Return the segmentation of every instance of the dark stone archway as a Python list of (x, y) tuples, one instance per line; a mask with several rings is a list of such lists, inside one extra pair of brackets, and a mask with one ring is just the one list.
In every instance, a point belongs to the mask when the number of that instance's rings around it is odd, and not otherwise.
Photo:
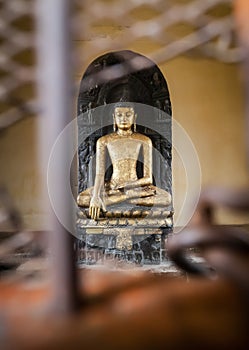
[[(107, 133), (112, 131), (112, 119), (111, 104), (119, 101), (125, 93), (129, 101), (137, 103), (137, 113), (143, 117), (138, 122), (137, 131), (147, 135), (151, 138), (155, 150), (159, 151), (162, 155), (165, 162), (154, 157), (154, 176), (157, 176), (156, 183), (162, 188), (172, 193), (171, 158), (171, 115), (172, 115), (170, 98), (167, 84), (165, 79), (159, 68), (150, 60), (146, 57), (131, 51), (127, 51), (111, 52), (99, 57), (92, 62), (88, 67), (82, 78), (80, 86), (78, 101), (78, 116), (79, 136), (87, 141), (79, 145), (79, 192), (93, 185), (94, 169), (89, 170), (88, 166), (91, 159), (95, 153), (95, 147), (97, 139)], [(104, 109), (98, 109), (95, 113), (95, 107), (106, 106)], [(148, 122), (146, 127), (143, 122), (144, 117)], [(155, 107), (147, 110), (146, 106)], [(96, 132), (96, 125), (100, 128)], [(151, 124), (151, 129), (148, 125)]]

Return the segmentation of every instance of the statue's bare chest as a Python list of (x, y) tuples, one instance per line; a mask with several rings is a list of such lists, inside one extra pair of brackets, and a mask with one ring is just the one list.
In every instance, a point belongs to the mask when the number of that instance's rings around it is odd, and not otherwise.
[(139, 140), (130, 138), (121, 138), (109, 142), (107, 146), (108, 151), (112, 160), (115, 161), (125, 159), (132, 159), (137, 160), (141, 146), (142, 143)]

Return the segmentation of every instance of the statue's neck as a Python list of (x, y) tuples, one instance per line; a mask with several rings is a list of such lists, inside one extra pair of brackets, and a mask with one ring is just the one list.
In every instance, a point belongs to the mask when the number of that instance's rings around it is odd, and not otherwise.
[(134, 132), (130, 129), (128, 130), (124, 130), (118, 129), (117, 132), (118, 135), (123, 136), (129, 136)]

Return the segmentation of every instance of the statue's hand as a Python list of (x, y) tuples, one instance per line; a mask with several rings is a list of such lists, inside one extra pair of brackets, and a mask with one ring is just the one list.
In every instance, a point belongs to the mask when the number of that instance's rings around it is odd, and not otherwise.
[(115, 191), (120, 189), (121, 188), (119, 183), (117, 181), (113, 180), (111, 182), (110, 190), (114, 190)]
[(91, 219), (98, 220), (99, 218), (101, 208), (104, 211), (106, 211), (106, 207), (102, 199), (98, 197), (93, 197), (90, 202), (89, 211), (89, 212)]

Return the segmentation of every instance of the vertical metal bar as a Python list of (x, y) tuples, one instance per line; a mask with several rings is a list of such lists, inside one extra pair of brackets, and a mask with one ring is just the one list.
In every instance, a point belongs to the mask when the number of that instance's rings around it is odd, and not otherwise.
[[(60, 223), (53, 212), (49, 202), (46, 184), (47, 168), (49, 156), (52, 146), (59, 134), (72, 119), (72, 85), (71, 68), (72, 66), (70, 58), (71, 54), (70, 21), (70, 0), (36, 0), (38, 57), (38, 90), (42, 109), (38, 133), (41, 152), (41, 170), (45, 196), (44, 200), (46, 208), (50, 207), (49, 212), (50, 222), (52, 230), (49, 235), (49, 247), (52, 255), (51, 278), (53, 297), (53, 312), (60, 313), (68, 313), (75, 309), (77, 304), (76, 271), (73, 244), (74, 246), (74, 238)], [(70, 140), (65, 140), (64, 144), (62, 145), (56, 160), (56, 172), (53, 176), (58, 205), (60, 205), (59, 209), (65, 219), (65, 223), (73, 219), (73, 209), (67, 198), (65, 182), (67, 178), (67, 168), (70, 146)]]
[(242, 67), (243, 76), (245, 93), (246, 123), (245, 136), (247, 149), (247, 153), (248, 167), (249, 165), (249, 0), (236, 0), (234, 4), (234, 9), (235, 17), (237, 24), (237, 29), (238, 37), (245, 55)]

